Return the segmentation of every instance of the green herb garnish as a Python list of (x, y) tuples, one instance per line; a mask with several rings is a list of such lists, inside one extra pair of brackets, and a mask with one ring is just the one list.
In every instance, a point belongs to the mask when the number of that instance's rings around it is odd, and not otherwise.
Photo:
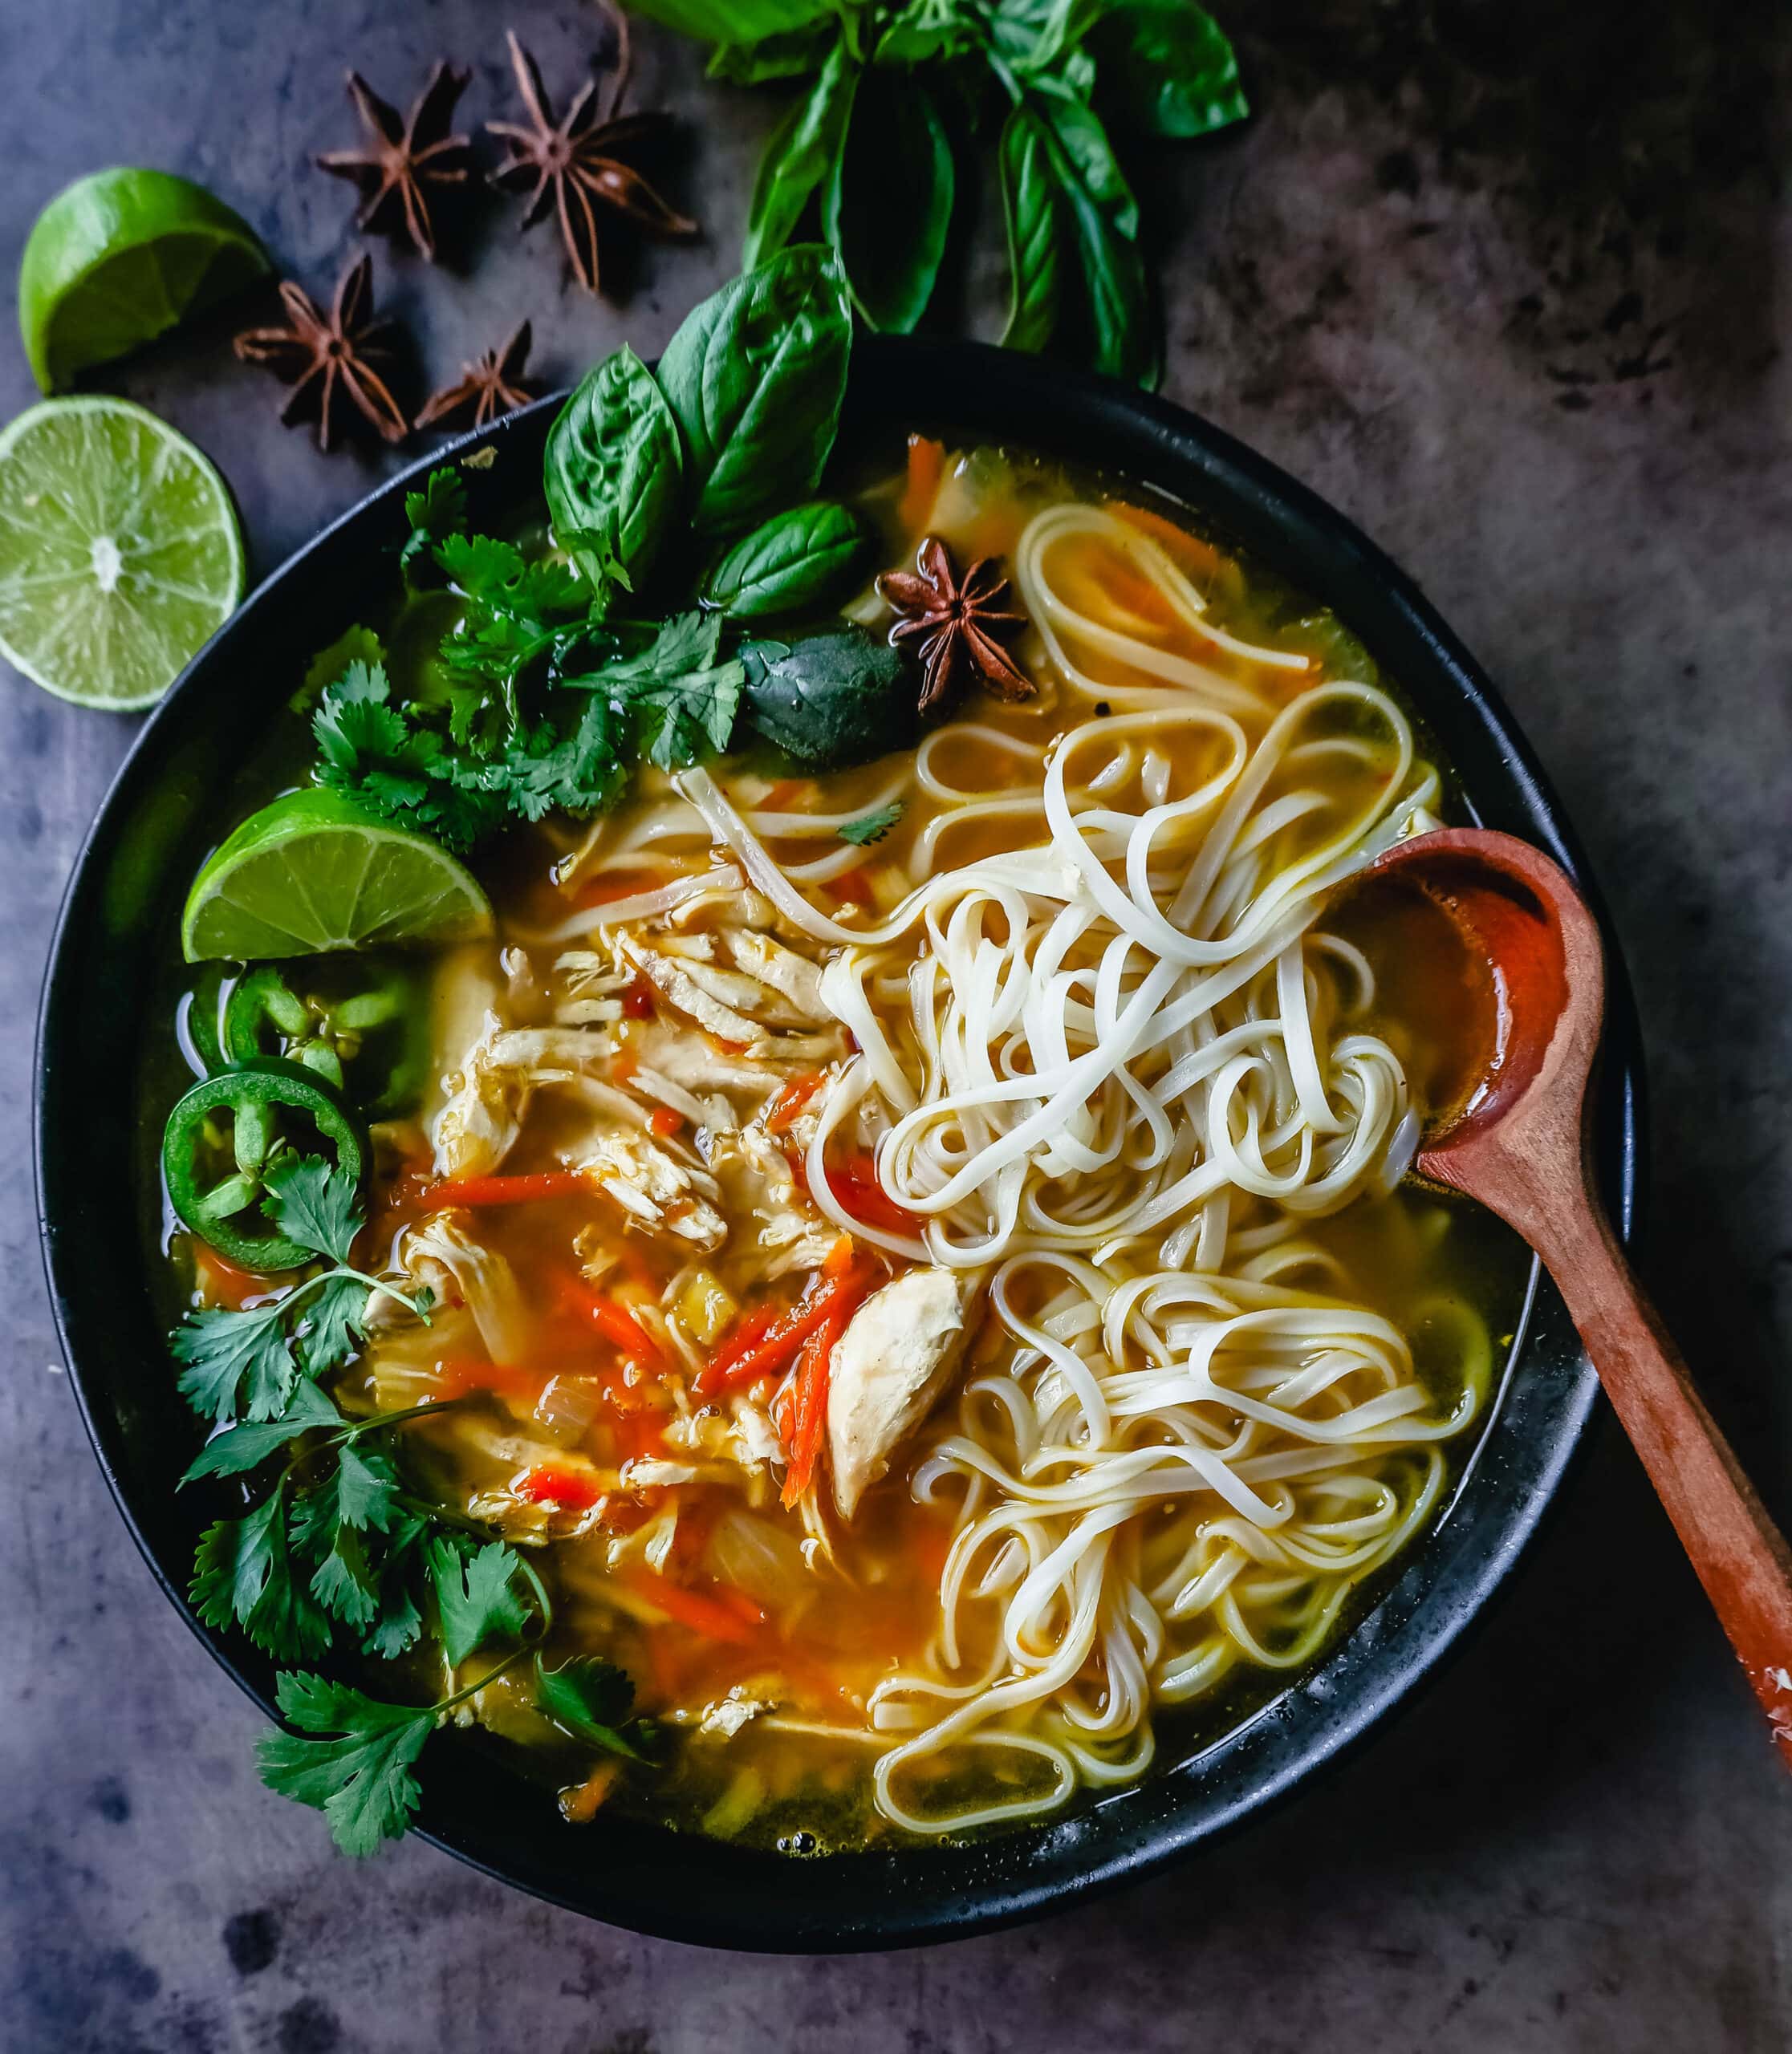
[(896, 801), (858, 819), (843, 824), (838, 830), (839, 839), (854, 846), (864, 846), (881, 840), (901, 818), (904, 810), (903, 802)]
[(711, 75), (751, 84), (805, 78), (813, 81), (770, 137), (760, 164), (748, 213), (743, 262), (756, 265), (783, 248), (811, 213), (842, 261), (855, 307), (873, 327), (911, 331), (933, 300), (961, 186), (956, 137), (965, 130), (995, 136), (1008, 234), (1012, 300), (1006, 343), (1071, 355), (1115, 375), (1155, 383), (1160, 357), (1136, 203), (1110, 137), (1195, 138), (1240, 120), (1248, 111), (1231, 43), (1195, 0), (926, 0), (837, 6), (831, 0), (636, 0), (640, 11), (713, 46)]

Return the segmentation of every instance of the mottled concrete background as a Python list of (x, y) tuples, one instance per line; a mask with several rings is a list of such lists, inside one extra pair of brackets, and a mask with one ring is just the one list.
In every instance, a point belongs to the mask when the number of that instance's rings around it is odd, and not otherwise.
[[(753, 1960), (643, 1942), (526, 1902), (420, 1845), (358, 1868), (333, 1857), (318, 1819), (262, 1793), (250, 1767), (256, 1718), (158, 1596), (108, 1501), (55, 1360), (26, 1183), (30, 1023), (54, 905), (128, 725), (74, 712), (0, 676), (0, 1118), (4, 1118), (0, 1526), (0, 2044), (34, 2054), (762, 2052), (1225, 2048), (1229, 2054), (1509, 2054), (1519, 2048), (1773, 2054), (1792, 2040), (1792, 1804), (1722, 1643), (1624, 1446), (1608, 1431), (1498, 1615), (1424, 1702), (1290, 1810), (1163, 1879), (1054, 1923), (923, 1953), (856, 1962)], [(1501, 682), (1582, 828), (1635, 971), (1655, 1085), (1652, 1280), (1718, 1410), (1783, 1518), (1792, 1514), (1792, 1402), (1787, 1382), (1792, 971), (1788, 715), (1792, 399), (1783, 120), (1792, 13), (1774, 0), (1232, 0), (1262, 113), (1249, 131), (1140, 166), (1171, 290), (1169, 389), (1315, 483), (1408, 565)], [(514, 20), (563, 80), (600, 34), (576, 6), (307, 0), (278, 8), (176, 0), (0, 0), (0, 269), (10, 278), (31, 215), (67, 177), (120, 158), (194, 174), (242, 209), (291, 272), (324, 292), (346, 252), (349, 193), (306, 165), (352, 132), (339, 74), (351, 59), (401, 100), (439, 53), (475, 62), (474, 118), (505, 96), (501, 31)], [(435, 375), (533, 313), (544, 373), (565, 376), (621, 337), (652, 351), (692, 301), (730, 270), (767, 104), (704, 83), (692, 50), (644, 31), (640, 86), (686, 116), (689, 145), (668, 180), (709, 225), (702, 245), (633, 260), (618, 306), (567, 293), (547, 230), (519, 246), (508, 213), (482, 213), (470, 250), (438, 274), (380, 253), (376, 282)], [(159, 351), (117, 380), (203, 443), (238, 493), (259, 573), (370, 485), (377, 468), (278, 430), (272, 384), (231, 362), (223, 333)], [(1000, 298), (993, 241), (974, 255), (967, 303), (985, 329)], [(32, 397), (21, 355), (0, 337), (0, 416)]]

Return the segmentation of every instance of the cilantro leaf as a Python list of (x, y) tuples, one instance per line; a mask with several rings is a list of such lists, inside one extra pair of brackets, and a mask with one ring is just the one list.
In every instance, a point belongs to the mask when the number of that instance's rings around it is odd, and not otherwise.
[(687, 766), (705, 754), (725, 749), (733, 728), (745, 679), (744, 666), (736, 660), (706, 671), (630, 689), (629, 702), (637, 711), (638, 738), (642, 753), (657, 767), (669, 770)]
[(302, 713), (311, 708), (327, 688), (336, 683), (351, 664), (358, 663), (370, 668), (384, 667), (386, 652), (380, 636), (364, 626), (356, 623), (313, 659), (307, 669), (300, 690), (291, 702), (293, 711)]
[(283, 1478), (262, 1504), (241, 1520), (217, 1521), (201, 1537), (189, 1593), (195, 1609), (207, 1624), (221, 1628), (234, 1622), (242, 1627), (258, 1646), (276, 1658), (291, 1659), (315, 1655), (329, 1645), (329, 1622), (304, 1585), (295, 1579), (286, 1523), (286, 1482)]
[[(635, 1688), (625, 1670), (597, 1656), (574, 1658), (556, 1669), (549, 1669), (538, 1654), (534, 1663), (537, 1700), (543, 1713), (575, 1736), (607, 1751), (637, 1761), (648, 1760), (635, 1741), (641, 1737), (639, 1722), (631, 1719)], [(634, 1726), (636, 1738), (632, 1739), (623, 1729)]]
[(424, 1543), (431, 1524), (423, 1514), (412, 1512), (396, 1516), (388, 1532), (380, 1579), (378, 1613), (364, 1637), (364, 1646), (368, 1653), (389, 1660), (413, 1646), (422, 1633), (424, 1622), (419, 1597), (427, 1573)]
[(491, 536), (452, 535), (436, 547), (435, 558), (466, 601), (461, 623), (442, 644), (442, 655), (453, 669), (475, 676), (506, 681), (538, 656), (559, 650), (583, 635), (589, 619), (590, 594), (569, 566), (555, 560), (526, 558), (515, 546)]
[(905, 806), (899, 799), (856, 820), (846, 822), (838, 830), (839, 838), (853, 846), (863, 846), (880, 840), (902, 818)]
[(300, 1358), (307, 1377), (319, 1378), (343, 1365), (354, 1354), (358, 1338), (364, 1333), (372, 1291), (360, 1278), (339, 1273), (325, 1277), (307, 1303), (297, 1335)]
[(197, 1411), (222, 1422), (241, 1411), (252, 1421), (271, 1420), (282, 1412), (289, 1400), (298, 1376), (286, 1342), (285, 1301), (240, 1310), (208, 1308), (190, 1312), (171, 1337), (171, 1352), (182, 1368), (177, 1386)]
[(513, 1585), (521, 1564), (513, 1549), (501, 1543), (489, 1543), (469, 1557), (449, 1538), (438, 1535), (426, 1545), (431, 1582), (436, 1596), (443, 1650), (449, 1663), (457, 1666), (489, 1638), (519, 1634), (528, 1617), (525, 1602)]
[(314, 1382), (303, 1378), (295, 1384), (286, 1406), (278, 1418), (263, 1423), (238, 1424), (210, 1439), (181, 1480), (183, 1485), (208, 1476), (233, 1476), (250, 1471), (292, 1439), (314, 1428), (339, 1428), (347, 1423), (331, 1398)]
[(360, 1532), (344, 1523), (338, 1526), (328, 1552), (319, 1560), (311, 1579), (311, 1593), (324, 1610), (357, 1631), (364, 1631), (373, 1623), (380, 1611), (379, 1578)]
[(418, 559), (453, 534), (464, 531), (466, 523), (466, 497), (465, 485), (451, 467), (440, 467), (429, 473), (422, 491), (406, 493), (404, 510), (412, 528), (399, 553), (400, 570), (408, 588), (417, 589)]
[(410, 1771), (434, 1726), (437, 1708), (390, 1704), (315, 1674), (290, 1673), (278, 1678), (277, 1695), (282, 1715), (303, 1734), (338, 1737), (308, 1739), (279, 1731), (264, 1736), (258, 1749), (262, 1778), (268, 1788), (325, 1812), (337, 1845), (350, 1854), (370, 1855), (384, 1839), (403, 1835), (419, 1802), (420, 1790)]
[(262, 1208), (283, 1234), (340, 1265), (349, 1262), (353, 1241), (363, 1223), (358, 1204), (358, 1184), (356, 1177), (341, 1164), (331, 1164), (323, 1158), (291, 1156), (271, 1166), (264, 1177), (269, 1195)]

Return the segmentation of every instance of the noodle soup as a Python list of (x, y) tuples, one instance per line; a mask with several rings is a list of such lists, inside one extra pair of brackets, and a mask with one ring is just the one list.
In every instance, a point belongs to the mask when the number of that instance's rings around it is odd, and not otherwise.
[[(403, 1421), (393, 1471), (412, 1504), (523, 1563), (550, 1621), (530, 1667), (412, 1639), (408, 1674), (554, 1786), (569, 1821), (611, 1806), (795, 1853), (1005, 1829), (1126, 1785), (1217, 1736), (1323, 1657), (1401, 1552), (1436, 1524), (1489, 1411), (1520, 1319), (1529, 1259), (1485, 1215), (1403, 1181), (1422, 1124), (1473, 1086), (1485, 1013), (1471, 967), (1426, 908), (1353, 888), (1374, 853), (1448, 813), (1449, 774), (1348, 633), (1154, 499), (1013, 453), (916, 439), (893, 473), (868, 467), (851, 503), (887, 566), (937, 538), (957, 566), (995, 557), (1010, 570), (1019, 697), (963, 689), (925, 719), (913, 745), (819, 768), (758, 742), (669, 769), (643, 764), (617, 802), (583, 822), (551, 810), (473, 859), (496, 917), (490, 936), (408, 961), (415, 1084), (377, 1109), (357, 1270), (383, 1281), (331, 1394), (345, 1420)], [(595, 1657), (632, 1682), (632, 1741), (607, 1750), (540, 1681)], [(240, 1269), (175, 1223), (170, 1273), (205, 1305), (255, 1302)], [(182, 1035), (230, 1016), (242, 972), (182, 986)], [(431, 595), (388, 623), (386, 647), (433, 646), (453, 600)], [(839, 616), (884, 635), (893, 588), (867, 576)], [(325, 1053), (352, 1066), (371, 1029), (338, 1031)], [(278, 740), (257, 774), (263, 790), (291, 774)], [(312, 974), (287, 965), (301, 1021)]]

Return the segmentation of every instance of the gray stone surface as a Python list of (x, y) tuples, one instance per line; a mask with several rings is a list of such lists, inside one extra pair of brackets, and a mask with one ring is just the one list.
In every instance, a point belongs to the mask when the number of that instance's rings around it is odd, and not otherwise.
[[(110, 1507), (55, 1359), (27, 1187), (30, 1025), (54, 905), (128, 725), (67, 709), (0, 676), (0, 1149), (4, 1373), (0, 1374), (0, 2044), (25, 2054), (513, 2049), (583, 2054), (1093, 2048), (1770, 2054), (1792, 2041), (1792, 1805), (1724, 1646), (1625, 1447), (1607, 1430), (1497, 1613), (1424, 1700), (1284, 1812), (1153, 1883), (1032, 1929), (899, 1957), (845, 1962), (754, 1960), (644, 1942), (530, 1904), (419, 1845), (358, 1868), (332, 1857), (319, 1821), (260, 1792), (249, 1763), (257, 1719), (160, 1597)], [(1634, 969), (1654, 1078), (1656, 1162), (1649, 1273), (1717, 1408), (1782, 1517), (1792, 1515), (1787, 1081), (1792, 978), (1787, 572), (1792, 515), (1784, 120), (1790, 16), (1777, 2), (1258, 0), (1247, 47), (1262, 114), (1249, 132), (1144, 168), (1170, 285), (1170, 391), (1286, 463), (1351, 512), (1412, 570), (1502, 683), (1582, 828)], [(585, 9), (319, 0), (278, 9), (171, 0), (0, 1), (0, 266), (9, 278), (34, 211), (68, 177), (122, 158), (201, 177), (245, 210), (291, 273), (326, 291), (347, 250), (347, 192), (306, 165), (352, 132), (337, 75), (349, 60), (400, 99), (442, 51), (477, 63), (468, 113), (495, 112), (508, 20), (563, 79), (601, 33)], [(508, 211), (485, 212), (457, 270), (376, 256), (378, 287), (437, 374), (533, 313), (544, 373), (566, 375), (620, 337), (650, 352), (692, 300), (730, 270), (766, 106), (704, 83), (694, 51), (644, 30), (640, 87), (689, 118), (687, 160), (668, 178), (709, 225), (701, 245), (641, 254), (619, 306), (565, 292), (547, 229), (518, 244)], [(230, 361), (224, 330), (156, 351), (115, 381), (201, 440), (233, 481), (262, 572), (378, 475), (356, 455), (324, 459), (274, 424), (274, 388)], [(1000, 302), (994, 242), (976, 247), (969, 303), (985, 322)], [(32, 397), (20, 355), (0, 341), (0, 416)]]

